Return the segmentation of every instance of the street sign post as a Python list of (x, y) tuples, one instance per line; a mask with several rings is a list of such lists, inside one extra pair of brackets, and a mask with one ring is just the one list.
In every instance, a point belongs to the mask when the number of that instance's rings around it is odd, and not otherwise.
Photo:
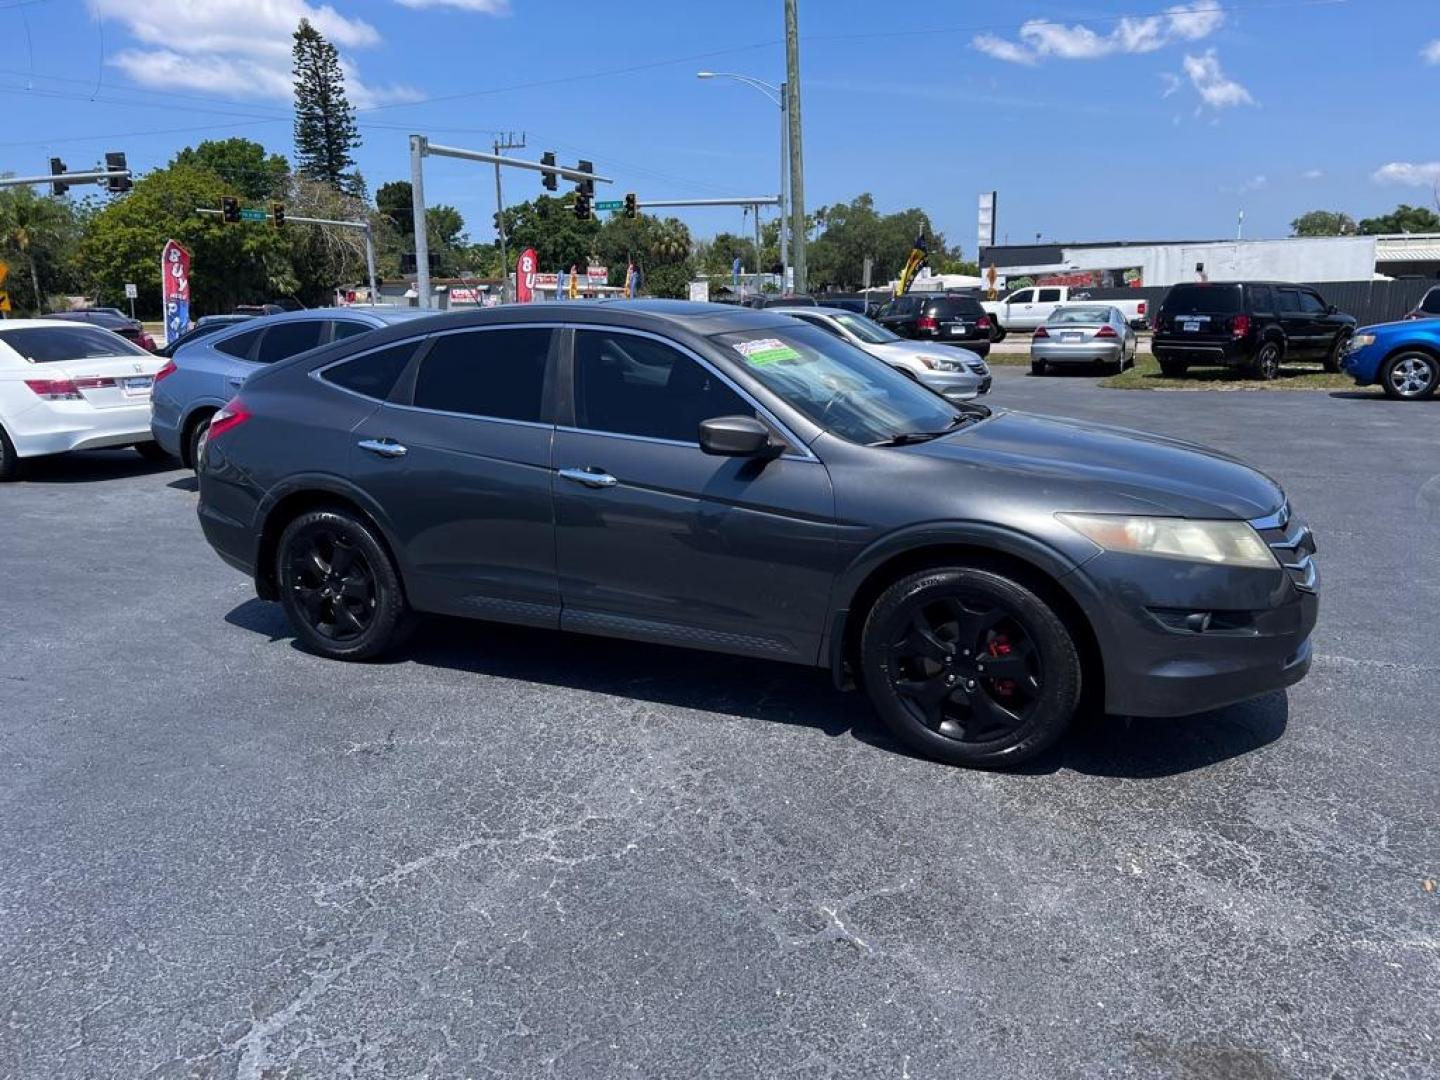
[(125, 283), (124, 288), (125, 296), (129, 302), (131, 319), (133, 319), (135, 312), (134, 308), (135, 302), (138, 296), (138, 286), (134, 283)]
[(261, 222), (267, 221), (269, 217), (269, 213), (265, 210), (261, 209), (241, 208), (240, 215), (242, 221)]

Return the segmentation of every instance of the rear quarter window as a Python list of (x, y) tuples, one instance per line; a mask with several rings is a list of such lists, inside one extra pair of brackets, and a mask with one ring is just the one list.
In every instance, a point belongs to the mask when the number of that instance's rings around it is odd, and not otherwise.
[(254, 343), (263, 332), (262, 328), (247, 331), (221, 341), (216, 342), (214, 347), (221, 352), (234, 357), (243, 359), (247, 358)]
[(382, 400), (390, 395), (406, 366), (414, 355), (419, 342), (409, 341), (368, 353), (325, 368), (319, 375), (324, 381), (358, 394)]

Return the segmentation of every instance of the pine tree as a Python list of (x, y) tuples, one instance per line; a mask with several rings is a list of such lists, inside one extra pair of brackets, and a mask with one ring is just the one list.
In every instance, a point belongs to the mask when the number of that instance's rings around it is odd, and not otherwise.
[(355, 163), (350, 152), (360, 144), (353, 109), (348, 101), (337, 50), (306, 20), (302, 19), (294, 35), (293, 62), (295, 101), (295, 135), (297, 163), (300, 174), (328, 183), (350, 194), (355, 194), (359, 178), (351, 171)]

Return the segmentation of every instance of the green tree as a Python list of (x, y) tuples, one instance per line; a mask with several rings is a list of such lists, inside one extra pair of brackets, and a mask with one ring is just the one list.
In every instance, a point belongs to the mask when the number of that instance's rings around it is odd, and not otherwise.
[(881, 284), (897, 276), (909, 255), (917, 235), (922, 233), (927, 237), (931, 266), (945, 264), (951, 257), (942, 234), (935, 231), (926, 213), (916, 207), (885, 215), (876, 212), (872, 195), (864, 193), (848, 204), (837, 204), (816, 209), (816, 221), (824, 223), (824, 229), (809, 245), (807, 252), (811, 288), (835, 287), (854, 288), (863, 284), (863, 263), (867, 256), (873, 259), (872, 284)]
[(222, 140), (208, 140), (181, 150), (170, 164), (208, 169), (225, 181), (231, 192), (252, 201), (262, 202), (283, 196), (289, 179), (290, 167), (288, 160), (281, 154), (267, 152), (261, 144), (244, 138), (230, 138)]
[(1357, 231), (1363, 235), (1440, 232), (1440, 215), (1426, 207), (1419, 207), (1401, 204), (1391, 214), (1360, 220)]
[(347, 97), (338, 52), (306, 19), (302, 19), (294, 35), (293, 55), (296, 161), (301, 174), (330, 184), (353, 195), (363, 192), (363, 181), (352, 171), (354, 164), (352, 152), (360, 142), (352, 108)]
[(623, 285), (626, 266), (632, 263), (640, 269), (643, 280), (642, 291), (649, 295), (663, 297), (684, 297), (695, 272), (692, 256), (693, 243), (687, 227), (676, 218), (658, 218), (643, 214), (633, 220), (614, 214), (600, 229), (594, 241), (596, 254), (610, 267), (610, 285)]
[(584, 221), (577, 220), (573, 207), (573, 195), (560, 198), (541, 196), (533, 201), (506, 208), (504, 212), (506, 229), (510, 250), (518, 252), (530, 247), (535, 249), (540, 270), (547, 272), (567, 271), (571, 265), (585, 266), (591, 254), (597, 253), (596, 240), (602, 226), (593, 217)]
[(36, 195), (29, 186), (0, 189), (0, 251), (8, 261), (17, 261), (25, 266), (25, 275), (11, 274), (7, 286), (12, 295), (12, 306), (33, 313), (44, 312), (46, 296), (69, 282), (69, 263), (79, 236), (80, 225), (75, 208), (69, 201)]
[(401, 180), (388, 182), (380, 186), (376, 193), (376, 204), (381, 214), (385, 216), (400, 235), (411, 236), (414, 232), (413, 205), (413, 189), (410, 181)]
[[(366, 278), (365, 242), (361, 230), (325, 226), (287, 223), (284, 236), (294, 281), (292, 295), (308, 305), (331, 304), (336, 286), (359, 282)], [(362, 198), (343, 193), (327, 183), (297, 175), (292, 177), (285, 195), (288, 210), (295, 216), (354, 222), (369, 220), (373, 233), (389, 226)]]

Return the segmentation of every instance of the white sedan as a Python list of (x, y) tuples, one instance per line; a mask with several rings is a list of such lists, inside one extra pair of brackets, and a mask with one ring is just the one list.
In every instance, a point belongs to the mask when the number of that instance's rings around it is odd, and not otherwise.
[(14, 479), (20, 459), (104, 447), (133, 446), (145, 457), (158, 461), (165, 457), (153, 441), (150, 430), (150, 399), (155, 377), (166, 362), (108, 330), (76, 322), (40, 319), (0, 321), (0, 480)]
[(767, 313), (788, 315), (810, 323), (873, 355), (951, 401), (967, 401), (989, 392), (992, 382), (991, 372), (983, 359), (971, 351), (951, 346), (914, 341), (902, 338), (867, 317), (847, 310), (823, 307), (783, 307), (769, 309)]

